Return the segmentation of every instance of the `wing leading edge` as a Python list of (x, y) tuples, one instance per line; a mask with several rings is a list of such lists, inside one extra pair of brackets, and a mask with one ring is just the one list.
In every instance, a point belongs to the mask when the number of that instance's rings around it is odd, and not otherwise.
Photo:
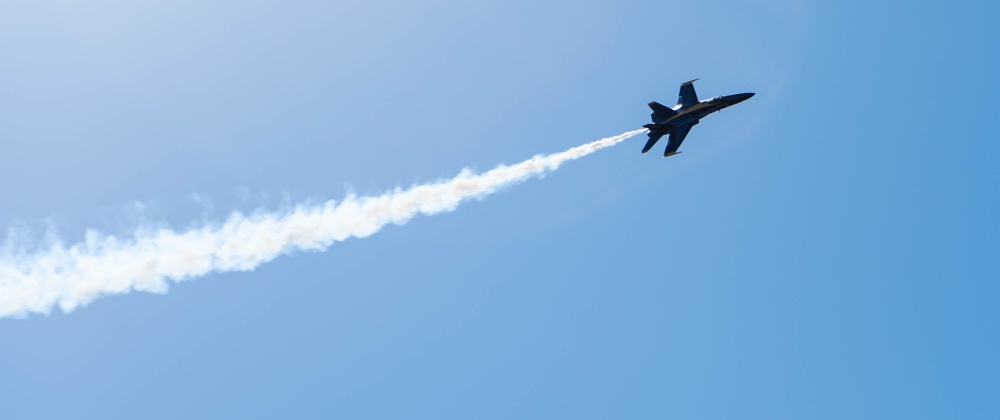
[(693, 83), (699, 79), (695, 79), (684, 83), (680, 86), (678, 101), (678, 105), (680, 105), (684, 108), (699, 103), (698, 99)]
[(690, 124), (678, 125), (670, 134), (667, 146), (664, 153), (664, 158), (678, 153), (677, 151), (683, 141), (691, 129), (696, 123)]

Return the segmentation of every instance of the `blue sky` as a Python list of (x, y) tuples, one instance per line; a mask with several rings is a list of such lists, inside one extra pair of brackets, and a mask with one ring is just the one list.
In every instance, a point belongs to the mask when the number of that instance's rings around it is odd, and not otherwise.
[(372, 237), (336, 244), (325, 252), (285, 256), (254, 271), (213, 275), (174, 285), (166, 295), (139, 293), (109, 297), (74, 312), (0, 321), (0, 400), (5, 418), (811, 418), (995, 418), (1000, 278), (1000, 148), (994, 96), (1000, 91), (995, 4), (980, 2), (958, 7), (937, 1), (464, 2), (443, 0), (318, 2), (32, 2), (0, 5), (0, 192), (0, 226), (76, 242), (87, 228), (120, 233), (153, 221), (179, 229), (240, 211), (366, 194), (452, 176), (464, 167), (483, 170), (631, 130), (647, 122), (651, 99), (673, 104), (679, 83), (694, 78), (701, 97), (752, 91), (757, 97), (705, 120), (688, 137), (679, 156), (639, 155), (640, 137), (453, 212), (387, 228)]

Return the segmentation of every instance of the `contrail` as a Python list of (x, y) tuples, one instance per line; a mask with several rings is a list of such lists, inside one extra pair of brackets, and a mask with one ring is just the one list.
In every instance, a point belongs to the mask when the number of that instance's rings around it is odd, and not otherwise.
[(88, 230), (83, 241), (70, 246), (56, 243), (47, 249), (35, 252), (5, 251), (0, 257), (0, 317), (23, 317), (32, 313), (47, 314), (56, 306), (67, 313), (104, 295), (126, 293), (132, 290), (159, 293), (166, 292), (170, 280), (177, 282), (216, 272), (248, 271), (283, 254), (298, 251), (323, 251), (335, 242), (372, 235), (388, 224), (403, 224), (418, 214), (431, 215), (454, 210), (463, 201), (486, 196), (506, 187), (557, 169), (564, 162), (577, 159), (646, 131), (640, 129), (589, 143), (550, 155), (540, 155), (510, 166), (502, 165), (478, 175), (465, 168), (454, 178), (392, 191), (378, 196), (360, 197), (349, 195), (340, 202), (330, 201), (314, 205), (300, 205), (289, 211), (247, 215), (236, 212), (223, 222), (179, 232), (164, 228), (140, 228), (130, 237), (120, 238)]

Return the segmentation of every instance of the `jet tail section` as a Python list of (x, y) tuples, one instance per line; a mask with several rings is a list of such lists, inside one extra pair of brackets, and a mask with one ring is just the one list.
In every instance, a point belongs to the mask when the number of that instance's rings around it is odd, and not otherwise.
[(660, 132), (650, 132), (647, 133), (649, 137), (647, 142), (642, 151), (642, 153), (647, 153), (653, 146), (664, 134)]
[(668, 133), (674, 129), (675, 125), (669, 124), (646, 124), (642, 126), (652, 131), (661, 131), (665, 133)]
[(654, 122), (660, 122), (668, 120), (673, 117), (677, 115), (677, 112), (672, 109), (654, 101), (649, 103), (648, 105), (653, 111), (651, 117)]

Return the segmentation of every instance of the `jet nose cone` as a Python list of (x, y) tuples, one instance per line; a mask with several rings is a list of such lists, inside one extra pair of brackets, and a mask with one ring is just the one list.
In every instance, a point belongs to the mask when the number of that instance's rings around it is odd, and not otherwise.
[(730, 100), (729, 104), (732, 105), (742, 102), (754, 96), (756, 93), (742, 93), (729, 96)]

